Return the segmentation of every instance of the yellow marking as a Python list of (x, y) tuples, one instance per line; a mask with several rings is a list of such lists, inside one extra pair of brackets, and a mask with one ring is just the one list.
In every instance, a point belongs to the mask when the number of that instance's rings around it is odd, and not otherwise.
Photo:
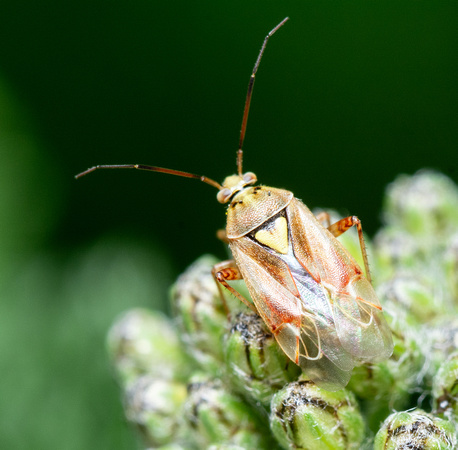
[(288, 254), (288, 229), (287, 222), (285, 217), (278, 217), (272, 225), (267, 229), (263, 229), (257, 232), (255, 235), (256, 240), (262, 244), (274, 250), (279, 253), (284, 254)]

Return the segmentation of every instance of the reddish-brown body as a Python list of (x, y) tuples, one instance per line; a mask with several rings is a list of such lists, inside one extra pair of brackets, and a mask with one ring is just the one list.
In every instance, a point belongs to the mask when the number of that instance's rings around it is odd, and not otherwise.
[[(392, 351), (391, 334), (381, 312), (381, 307), (371, 285), (354, 259), (328, 229), (323, 226), (304, 204), (288, 191), (263, 186), (245, 187), (240, 181), (228, 207), (226, 234), (236, 267), (230, 263), (233, 280), (238, 269), (238, 277), (244, 279), (256, 309), (287, 355), (297, 364), (304, 368), (314, 382), (330, 390), (338, 389), (346, 385), (353, 367), (362, 362), (374, 362), (388, 357)], [(342, 224), (349, 221), (345, 219), (337, 226), (329, 226), (331, 230), (342, 230)], [(229, 185), (223, 184), (224, 189), (232, 186), (235, 177), (228, 177)]]
[[(106, 165), (95, 166), (79, 174), (77, 178), (99, 169), (135, 169), (166, 173), (200, 180), (219, 189), (217, 198), (220, 203), (228, 203), (226, 232), (221, 237), (228, 242), (234, 259), (216, 265), (212, 271), (220, 289), (224, 286), (255, 312), (259, 313), (289, 358), (304, 369), (309, 377), (320, 386), (330, 390), (340, 389), (347, 384), (353, 367), (360, 362), (375, 362), (391, 355), (393, 347), (391, 333), (383, 317), (380, 305), (372, 287), (361, 225), (358, 217), (350, 216), (330, 225), (326, 213), (322, 218), (328, 222), (326, 227), (312, 214), (308, 208), (289, 191), (261, 186), (252, 187), (257, 182), (255, 174), (242, 172), (242, 150), (255, 75), (268, 40), (289, 18), (285, 18), (266, 36), (249, 81), (237, 156), (237, 174), (226, 178), (222, 185), (207, 177), (181, 171), (140, 164)], [(366, 273), (366, 277), (356, 262), (336, 238), (353, 226), (357, 227)], [(228, 280), (245, 279), (253, 304), (228, 284)]]

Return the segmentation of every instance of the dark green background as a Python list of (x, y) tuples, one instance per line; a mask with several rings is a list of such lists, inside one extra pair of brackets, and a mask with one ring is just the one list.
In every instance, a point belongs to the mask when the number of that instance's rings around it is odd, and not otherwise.
[[(97, 163), (144, 163), (204, 174), (220, 182), (235, 170), (235, 156), (247, 83), (264, 35), (287, 14), (292, 20), (270, 41), (258, 73), (245, 145), (245, 169), (256, 172), (261, 183), (291, 190), (310, 207), (330, 207), (359, 216), (370, 236), (378, 229), (384, 188), (399, 173), (413, 173), (423, 167), (438, 169), (458, 181), (458, 5), (456, 1), (229, 1), (40, 1), (17, 1), (0, 3), (0, 140), (2, 197), (9, 197), (2, 207), (3, 281), (6, 287), (1, 309), (10, 328), (3, 326), (3, 365), (9, 376), (9, 402), (2, 402), (2, 414), (11, 418), (0, 427), (0, 445), (5, 448), (21, 448), (29, 438), (37, 448), (132, 448), (133, 442), (124, 427), (116, 389), (109, 376), (103, 349), (103, 335), (118, 311), (137, 304), (164, 304), (166, 287), (174, 276), (204, 251), (225, 257), (224, 247), (215, 239), (215, 230), (224, 226), (224, 207), (215, 202), (216, 190), (199, 182), (165, 175), (131, 171), (102, 171), (75, 182), (73, 175)], [(145, 289), (134, 296), (128, 281), (140, 270)], [(128, 299), (121, 297), (112, 305), (114, 282), (124, 285)], [(70, 347), (55, 328), (60, 322), (75, 348)], [(86, 322), (97, 315), (101, 319), (89, 327)], [(149, 300), (153, 290), (161, 300)], [(100, 290), (91, 302), (89, 293)], [(24, 335), (32, 336), (35, 349)], [(28, 282), (21, 278), (31, 270)]]

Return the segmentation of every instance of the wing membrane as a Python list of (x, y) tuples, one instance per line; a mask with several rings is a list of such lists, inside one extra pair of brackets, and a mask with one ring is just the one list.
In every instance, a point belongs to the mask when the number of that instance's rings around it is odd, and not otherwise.
[(313, 269), (315, 276), (328, 293), (334, 322), (337, 335), (342, 346), (354, 358), (355, 364), (359, 362), (375, 362), (386, 358), (391, 355), (393, 348), (391, 333), (381, 311), (381, 306), (371, 285), (363, 275), (357, 263), (339, 241), (332, 237), (328, 230), (322, 227), (305, 205), (297, 199), (293, 199), (287, 211), (291, 221), (291, 231), (294, 255), (305, 271), (309, 271), (307, 264), (313, 260)]
[[(352, 369), (355, 364), (352, 355), (343, 348), (336, 329), (333, 308), (327, 291), (311, 277), (309, 273), (304, 270), (293, 256), (292, 252), (284, 258), (287, 262), (296, 285), (299, 291), (301, 300), (302, 318), (301, 329), (302, 327), (301, 337), (308, 342), (313, 342), (318, 349), (341, 370), (347, 371)], [(313, 322), (313, 326), (310, 326), (310, 322)]]
[(360, 297), (341, 294), (333, 300), (334, 308), (334, 313), (336, 324), (336, 328), (343, 346), (348, 351), (357, 358), (358, 361), (365, 362), (375, 362), (385, 359), (391, 355), (393, 347), (391, 333), (386, 323), (381, 310), (361, 300)]

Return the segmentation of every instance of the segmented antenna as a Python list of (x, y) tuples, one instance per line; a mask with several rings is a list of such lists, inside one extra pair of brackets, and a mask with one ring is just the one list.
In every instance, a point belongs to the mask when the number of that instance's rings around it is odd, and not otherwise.
[(80, 178), (98, 169), (134, 169), (157, 172), (169, 174), (189, 178), (200, 179), (201, 181), (206, 183), (220, 190), (222, 189), (222, 185), (211, 179), (205, 176), (201, 175), (194, 174), (186, 172), (154, 166), (139, 164), (124, 164), (122, 165), (100, 165), (94, 166), (80, 173), (75, 176), (76, 179)]
[(249, 81), (243, 116), (238, 150), (237, 155), (237, 161), (238, 175), (242, 176), (243, 151), (242, 149), (246, 131), (248, 117), (253, 89), (255, 80), (255, 76), (268, 41), (271, 36), (290, 19), (286, 17), (274, 28), (269, 32), (265, 38), (255, 64)]

